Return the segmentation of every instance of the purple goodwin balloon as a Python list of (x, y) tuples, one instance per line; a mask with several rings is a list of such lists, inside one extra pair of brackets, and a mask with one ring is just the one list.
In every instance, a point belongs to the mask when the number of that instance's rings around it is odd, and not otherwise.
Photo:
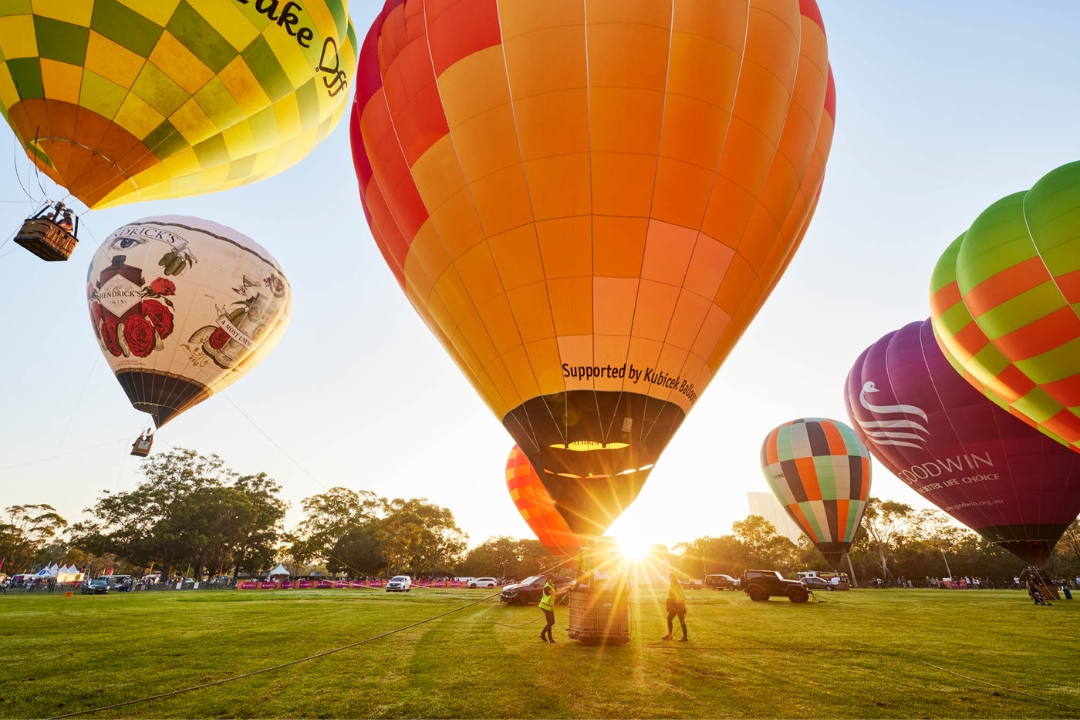
[(975, 389), (950, 365), (936, 343), (930, 320), (912, 323), (883, 337), (861, 354), (847, 377), (844, 400), (853, 428), (875, 457), (911, 488), (968, 527), (1029, 563), (1043, 564), (1057, 541), (1080, 511), (1080, 454), (1044, 435), (998, 407)]

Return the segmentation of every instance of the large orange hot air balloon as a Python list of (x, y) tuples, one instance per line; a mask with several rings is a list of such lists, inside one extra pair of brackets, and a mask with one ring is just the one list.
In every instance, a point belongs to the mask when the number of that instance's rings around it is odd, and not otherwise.
[(805, 233), (819, 194), (832, 136), (835, 98), (821, 16), (813, 0), (752, 0), (748, 4), (690, 0), (653, 4), (620, 0), (388, 0), (362, 45), (351, 126), (353, 150), (363, 203), (377, 244), (410, 301), (531, 461), (568, 525), (577, 533), (600, 534), (635, 497), (665, 447), (767, 297)]
[(581, 544), (577, 536), (562, 518), (543, 483), (533, 468), (527, 456), (515, 444), (506, 462), (506, 476), (507, 486), (515, 505), (542, 545), (556, 557), (574, 558), (580, 551)]

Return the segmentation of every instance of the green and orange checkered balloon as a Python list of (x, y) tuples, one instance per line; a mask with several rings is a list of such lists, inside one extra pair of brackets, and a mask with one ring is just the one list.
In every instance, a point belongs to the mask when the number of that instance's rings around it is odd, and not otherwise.
[(1080, 161), (1054, 169), (1029, 190), (1009, 195), (990, 206), (943, 254), (935, 269), (931, 284), (932, 321), (937, 340), (947, 358), (978, 389), (1003, 408), (1053, 438), (1076, 449), (1080, 447), (1080, 193)]
[(852, 428), (843, 423), (823, 418), (804, 418), (785, 423), (772, 430), (763, 442), (761, 450), (761, 467), (774, 494), (787, 513), (814, 544), (834, 569), (838, 570), (841, 556), (848, 551), (861, 522), (869, 495), (871, 476), (871, 463), (869, 451)]
[(356, 62), (356, 41), (345, 0), (3, 0), (0, 4), (0, 109), (25, 151), (42, 171), (90, 208), (218, 191), (258, 180), (281, 171), (302, 159), (330, 132), (343, 115)]

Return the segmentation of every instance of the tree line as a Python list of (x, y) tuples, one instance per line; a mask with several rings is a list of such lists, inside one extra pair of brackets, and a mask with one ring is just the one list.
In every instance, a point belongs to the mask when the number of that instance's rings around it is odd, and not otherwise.
[(117, 574), (160, 572), (162, 579), (183, 573), (199, 579), (206, 575), (257, 575), (283, 561), (294, 575), (317, 571), (357, 577), (406, 573), (416, 575), (495, 574), (505, 578), (549, 566), (551, 559), (537, 541), (497, 537), (469, 550), (468, 537), (458, 526), (451, 511), (422, 499), (381, 498), (369, 491), (336, 487), (303, 500), (304, 519), (289, 532), (283, 526), (287, 503), (280, 498), (281, 487), (264, 473), (242, 475), (227, 467), (220, 457), (179, 448), (153, 456), (141, 465), (142, 480), (133, 491), (105, 492), (85, 511), (91, 518), (71, 525), (49, 505), (10, 506), (0, 527), (0, 560), (9, 574), (55, 563), (73, 564), (97, 576), (110, 567)]
[[(878, 578), (891, 583), (902, 577), (921, 587), (926, 578), (967, 577), (989, 578), (999, 582), (1009, 582), (1024, 569), (1025, 563), (972, 531), (954, 524), (947, 515), (936, 509), (916, 510), (904, 503), (870, 497), (862, 523), (856, 533), (849, 556), (857, 580), (862, 581)], [(670, 556), (682, 572), (691, 577), (712, 573), (738, 575), (748, 568), (777, 569), (789, 574), (802, 570), (829, 570), (828, 564), (806, 536), (801, 536), (796, 543), (777, 533), (773, 525), (760, 516), (752, 516), (734, 523), (731, 533), (715, 537), (708, 536), (674, 546)], [(1054, 576), (1072, 578), (1080, 576), (1080, 522), (1074, 520), (1047, 561), (1046, 569)], [(846, 560), (842, 569), (849, 572)]]
[[(314, 570), (357, 577), (405, 573), (417, 576), (485, 576), (520, 579), (558, 564), (536, 540), (494, 537), (469, 549), (467, 534), (458, 527), (451, 511), (422, 499), (385, 499), (369, 491), (338, 487), (302, 500), (303, 520), (288, 532), (283, 523), (288, 504), (280, 498), (281, 487), (264, 473), (242, 475), (227, 467), (220, 457), (179, 448), (153, 456), (141, 465), (143, 480), (133, 491), (105, 492), (85, 511), (91, 518), (71, 525), (48, 505), (9, 506), (0, 520), (0, 569), (10, 574), (54, 563), (73, 564), (98, 576), (109, 566), (115, 573), (134, 574), (159, 571), (164, 579), (175, 574), (253, 576), (283, 561), (294, 575)], [(973, 532), (957, 526), (940, 510), (915, 510), (904, 503), (870, 498), (849, 557), (857, 579), (904, 577), (917, 582), (926, 577), (971, 576), (1005, 579), (1018, 575), (1024, 563)], [(828, 564), (804, 535), (796, 543), (778, 534), (770, 522), (753, 515), (734, 523), (730, 534), (703, 537), (668, 548), (659, 546), (653, 556), (692, 578), (714, 573), (737, 575), (749, 568), (777, 569), (789, 573), (806, 569), (826, 570)], [(1046, 565), (1051, 574), (1070, 577), (1080, 574), (1080, 526), (1074, 521)]]

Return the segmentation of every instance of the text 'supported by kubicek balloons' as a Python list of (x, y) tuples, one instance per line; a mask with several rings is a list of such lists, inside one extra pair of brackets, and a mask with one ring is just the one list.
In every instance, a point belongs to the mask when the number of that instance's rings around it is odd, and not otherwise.
[(619, 366), (609, 365), (600, 366), (592, 365), (572, 365), (568, 363), (562, 363), (563, 378), (572, 378), (580, 380), (602, 379), (623, 379), (628, 380), (634, 384), (644, 383), (666, 388), (679, 392), (688, 398), (691, 403), (695, 402), (698, 396), (693, 383), (683, 379), (679, 376), (673, 376), (653, 368), (637, 368), (632, 363)]

